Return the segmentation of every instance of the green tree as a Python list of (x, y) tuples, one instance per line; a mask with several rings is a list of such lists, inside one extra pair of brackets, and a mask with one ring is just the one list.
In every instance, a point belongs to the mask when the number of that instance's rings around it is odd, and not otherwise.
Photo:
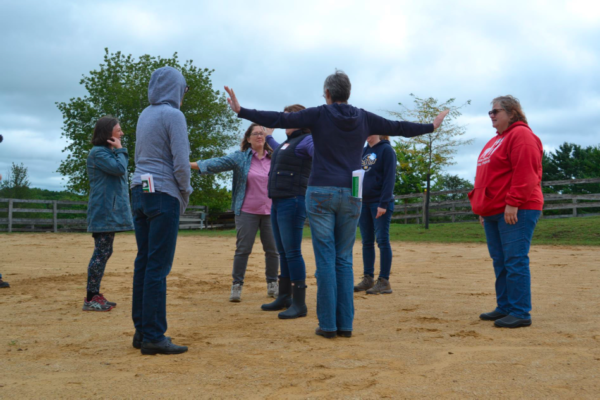
[[(586, 149), (579, 145), (565, 142), (557, 149), (553, 152), (548, 153), (544, 152), (542, 161), (543, 175), (543, 181), (548, 181), (578, 179), (596, 178), (600, 177), (600, 147), (588, 146)], [(579, 184), (577, 185), (555, 185), (543, 188), (545, 192), (554, 193), (576, 194), (595, 193), (600, 193), (600, 184)]]
[(429, 220), (428, 216), (429, 196), (432, 178), (446, 166), (453, 165), (453, 156), (457, 151), (457, 147), (469, 144), (473, 141), (458, 138), (466, 133), (464, 126), (457, 125), (454, 121), (462, 114), (460, 110), (470, 104), (470, 100), (460, 106), (456, 106), (454, 97), (442, 103), (433, 97), (425, 98), (420, 98), (411, 93), (415, 107), (411, 109), (400, 103), (402, 111), (387, 111), (393, 116), (400, 119), (420, 123), (431, 123), (439, 113), (447, 109), (451, 110), (439, 128), (435, 132), (408, 139), (403, 139), (413, 146), (411, 151), (423, 156), (425, 162), (426, 184), (427, 194), (425, 227), (428, 228)]
[(30, 183), (28, 176), (28, 170), (22, 162), (20, 165), (13, 163), (11, 169), (3, 178), (0, 184), (0, 191), (1, 193), (0, 197), (20, 199), (27, 199), (29, 191)]
[[(68, 190), (78, 194), (87, 195), (89, 191), (89, 183), (86, 168), (87, 155), (92, 146), (90, 142), (96, 120), (105, 115), (112, 115), (118, 118), (125, 135), (121, 141), (130, 154), (129, 171), (130, 179), (135, 169), (134, 154), (136, 135), (136, 126), (139, 115), (149, 104), (148, 97), (148, 86), (151, 74), (155, 69), (166, 66), (171, 66), (181, 71), (185, 77), (190, 89), (186, 95), (181, 109), (187, 120), (192, 160), (204, 159), (224, 155), (226, 150), (236, 143), (239, 132), (240, 122), (230, 110), (222, 93), (212, 88), (211, 76), (214, 70), (198, 68), (191, 59), (181, 64), (176, 52), (171, 58), (166, 58), (143, 55), (136, 60), (132, 55), (125, 55), (120, 52), (112, 53), (105, 49), (104, 61), (97, 70), (90, 71), (89, 75), (84, 75), (80, 81), (87, 91), (87, 95), (71, 99), (67, 102), (58, 102), (57, 106), (63, 115), (62, 136), (69, 141), (63, 152), (67, 153), (58, 170), (67, 180), (66, 185)], [(231, 197), (230, 193), (223, 187), (215, 176), (201, 177), (193, 173), (192, 184), (194, 190), (190, 203), (207, 205), (213, 210), (221, 210), (228, 207)]]

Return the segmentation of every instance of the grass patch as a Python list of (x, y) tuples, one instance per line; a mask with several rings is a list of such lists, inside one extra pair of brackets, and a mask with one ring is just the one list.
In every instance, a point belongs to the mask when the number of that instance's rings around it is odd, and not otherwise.
[[(533, 245), (579, 245), (600, 246), (600, 217), (578, 217), (576, 218), (554, 219), (543, 219), (539, 221), (534, 234)], [(392, 224), (390, 230), (390, 241), (453, 243), (486, 243), (484, 229), (476, 222), (463, 223), (432, 224), (428, 231), (421, 225), (411, 224), (407, 225), (399, 224)], [(180, 231), (179, 236), (190, 236), (195, 235), (213, 237), (236, 237), (235, 229), (224, 230)], [(311, 239), (310, 230), (307, 226), (304, 230), (304, 238)], [(357, 230), (357, 239), (362, 238)]]

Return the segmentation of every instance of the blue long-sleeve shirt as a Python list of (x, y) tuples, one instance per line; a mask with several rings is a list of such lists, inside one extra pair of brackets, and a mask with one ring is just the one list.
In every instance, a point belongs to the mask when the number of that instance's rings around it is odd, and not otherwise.
[(266, 127), (275, 128), (286, 128), (305, 127), (311, 129), (314, 146), (313, 165), (309, 181), (309, 186), (327, 186), (351, 188), (352, 180), (352, 172), (361, 168), (361, 157), (365, 141), (369, 135), (383, 135), (411, 137), (433, 132), (433, 124), (419, 124), (403, 121), (393, 121), (385, 119), (362, 109), (357, 108), (347, 104), (334, 103), (291, 113), (260, 111), (241, 108), (238, 117), (246, 119)]

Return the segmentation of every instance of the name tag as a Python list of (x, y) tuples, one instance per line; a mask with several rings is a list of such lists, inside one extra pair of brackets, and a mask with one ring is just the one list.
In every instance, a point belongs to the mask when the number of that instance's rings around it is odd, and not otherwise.
[(289, 147), (289, 143), (285, 143), (284, 145), (283, 143), (281, 150), (284, 150), (288, 148)]

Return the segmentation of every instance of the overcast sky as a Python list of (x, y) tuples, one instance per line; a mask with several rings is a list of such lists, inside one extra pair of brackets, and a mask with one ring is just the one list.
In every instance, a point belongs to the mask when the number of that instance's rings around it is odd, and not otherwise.
[[(458, 123), (466, 125), (466, 138), (474, 138), (474, 144), (460, 149), (449, 172), (473, 181), (477, 155), (487, 140), (495, 134), (487, 115), (492, 98), (509, 93), (520, 99), (532, 129), (550, 151), (567, 141), (587, 146), (600, 144), (600, 2), (596, 1), (348, 1), (142, 1), (60, 1), (0, 0), (0, 133), (5, 137), (0, 146), (0, 173), (5, 174), (13, 161), (27, 165), (32, 186), (55, 190), (63, 189), (64, 181), (56, 171), (64, 155), (65, 140), (61, 138), (62, 117), (55, 103), (86, 95), (78, 80), (102, 62), (105, 47), (138, 57), (144, 54), (168, 57), (178, 51), (181, 60), (192, 59), (197, 66), (214, 69), (213, 85), (220, 90), (226, 84), (234, 88), (243, 107), (278, 110), (289, 104), (321, 105), (323, 79), (337, 68), (346, 71), (352, 82), (351, 104), (387, 117), (386, 110), (399, 110), (398, 103), (410, 104), (409, 93), (445, 100), (454, 96), (459, 104), (472, 100)], [(278, 129), (275, 138), (282, 141), (284, 133)]]

